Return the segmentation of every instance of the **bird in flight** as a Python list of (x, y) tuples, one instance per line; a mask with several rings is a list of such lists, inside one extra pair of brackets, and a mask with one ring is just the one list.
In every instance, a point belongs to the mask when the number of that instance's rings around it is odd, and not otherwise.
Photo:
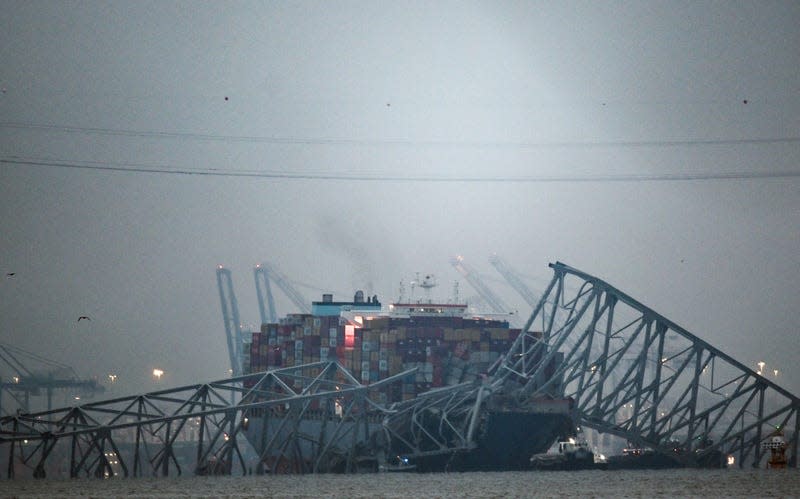
[(77, 320), (79, 323), (82, 320), (91, 320), (90, 317), (86, 316), (80, 316)]
[(6, 272), (6, 277), (9, 278), (11, 278), (15, 276), (17, 274), (14, 272), (8, 272), (7, 274)]

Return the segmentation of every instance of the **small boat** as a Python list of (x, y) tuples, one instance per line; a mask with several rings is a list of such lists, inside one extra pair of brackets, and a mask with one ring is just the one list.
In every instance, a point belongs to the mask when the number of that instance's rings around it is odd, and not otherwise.
[(408, 458), (396, 456), (393, 463), (389, 463), (389, 462), (379, 465), (378, 470), (380, 472), (408, 472), (416, 470), (416, 465), (410, 463)]
[(604, 461), (601, 456), (595, 456), (588, 444), (585, 440), (570, 437), (556, 443), (545, 453), (534, 454), (530, 459), (531, 465), (534, 469), (541, 470), (574, 470), (597, 469), (604, 469), (605, 465)]

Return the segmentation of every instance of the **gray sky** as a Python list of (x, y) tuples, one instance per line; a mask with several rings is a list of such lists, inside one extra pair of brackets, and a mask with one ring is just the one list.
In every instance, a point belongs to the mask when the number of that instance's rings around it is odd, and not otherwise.
[[(396, 298), (399, 281), (418, 272), (436, 272), (446, 294), (458, 276), (447, 261), (461, 253), (507, 301), (530, 313), (486, 261), (494, 251), (541, 288), (551, 278), (548, 262), (559, 260), (604, 279), (751, 367), (762, 359), (782, 372), (781, 384), (800, 393), (798, 287), (800, 277), (800, 5), (796, 2), (202, 2), (38, 2), (5, 0), (0, 19), (0, 269), (17, 274), (0, 285), (1, 340), (72, 365), (85, 376), (118, 372), (121, 392), (152, 390), (151, 370), (158, 365), (168, 372), (160, 384), (173, 386), (224, 377), (229, 364), (214, 272), (220, 262), (232, 269), (243, 322), (259, 322), (251, 268), (263, 259), (274, 263), (296, 282), (339, 293), (365, 287), (385, 298)], [(119, 170), (190, 171), (191, 175)], [(322, 291), (301, 287), (311, 300)], [(462, 281), (462, 296), (474, 294)]]

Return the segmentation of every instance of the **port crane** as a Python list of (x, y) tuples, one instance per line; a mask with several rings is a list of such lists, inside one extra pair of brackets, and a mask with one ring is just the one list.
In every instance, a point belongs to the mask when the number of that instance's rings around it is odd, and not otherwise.
[[(43, 391), (47, 399), (47, 409), (51, 410), (54, 391), (72, 389), (77, 390), (82, 394), (90, 394), (100, 393), (105, 390), (95, 379), (81, 379), (70, 366), (41, 356), (11, 345), (0, 343), (0, 366), (3, 371), (11, 371), (10, 378), (0, 380), (0, 413), (9, 413), (2, 405), (2, 394), (7, 393), (15, 402), (20, 412), (29, 412), (31, 396), (41, 396)], [(38, 370), (31, 365), (43, 366)]]
[(301, 313), (310, 313), (311, 309), (309, 303), (303, 296), (275, 266), (269, 263), (263, 262), (255, 266), (254, 271), (254, 275), (258, 299), (259, 310), (262, 323), (273, 323), (277, 322), (277, 317), (274, 297), (271, 288), (271, 282), (275, 283), (293, 303)]
[[(231, 373), (234, 377), (242, 375), (242, 364), (244, 356), (244, 350), (243, 327), (240, 319), (238, 303), (234, 292), (231, 271), (220, 264), (217, 269), (217, 281), (231, 366)], [(275, 283), (295, 305), (301, 313), (310, 313), (310, 306), (301, 293), (294, 288), (286, 277), (273, 265), (269, 263), (262, 263), (255, 266), (254, 273), (261, 323), (277, 323), (277, 317), (274, 296), (272, 292), (271, 283)]]
[(242, 327), (240, 319), (238, 305), (233, 288), (232, 277), (231, 271), (220, 264), (216, 271), (218, 288), (219, 292), (231, 367), (231, 373), (234, 377), (242, 374), (243, 348)]
[(529, 306), (534, 307), (537, 305), (538, 298), (522, 280), (517, 273), (510, 268), (496, 253), (489, 257), (489, 263), (503, 276), (508, 283), (525, 301)]
[(495, 313), (500, 313), (504, 314), (509, 312), (509, 307), (485, 284), (472, 267), (467, 264), (462, 256), (459, 255), (451, 259), (451, 264), (469, 283), (479, 294)]
[[(451, 264), (468, 282), (479, 294), (485, 303), (491, 308), (494, 313), (501, 314), (509, 314), (512, 309), (505, 304), (502, 299), (493, 292), (483, 281), (472, 267), (466, 263), (461, 255), (458, 255), (451, 259)], [(515, 319), (510, 322), (516, 322)]]

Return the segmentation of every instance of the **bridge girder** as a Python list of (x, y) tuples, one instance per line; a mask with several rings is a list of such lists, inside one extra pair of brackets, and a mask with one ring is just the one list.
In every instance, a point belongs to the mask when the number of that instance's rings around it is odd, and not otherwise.
[[(18, 414), (0, 419), (0, 445), (7, 463), (6, 476), (11, 479), (24, 470), (31, 476), (42, 478), (60, 466), (69, 477), (90, 476), (163, 476), (184, 471), (175, 449), (189, 446), (195, 456), (193, 473), (245, 474), (249, 471), (243, 453), (241, 434), (252, 424), (260, 422), (289, 430), (274, 432), (254, 449), (261, 459), (271, 456), (273, 467), (284, 469), (289, 461), (296, 467), (297, 458), (314, 461), (310, 468), (290, 471), (324, 470), (327, 458), (334, 452), (355, 452), (346, 437), (366, 425), (368, 416), (380, 422), (383, 415), (393, 412), (369, 399), (368, 393), (416, 372), (411, 370), (369, 385), (362, 385), (337, 362), (317, 362), (140, 395), (84, 404), (79, 406), (27, 414)], [(329, 420), (335, 404), (341, 409), (341, 417), (328, 434), (309, 435), (302, 433), (299, 422), (306, 419)], [(300, 441), (311, 441), (310, 452), (296, 453)], [(230, 404), (231, 394), (235, 394), (241, 402)], [(270, 410), (270, 417), (260, 417)]]
[[(511, 382), (523, 384), (522, 397), (558, 392), (574, 399), (578, 424), (625, 438), (631, 442), (674, 455), (687, 464), (698, 464), (721, 455), (738, 455), (737, 464), (761, 465), (765, 454), (763, 441), (778, 429), (786, 432), (791, 466), (795, 467), (800, 429), (800, 398), (605, 282), (559, 262), (552, 265), (554, 276), (519, 336), (504, 359), (495, 376), (496, 387)], [(541, 382), (547, 370), (553, 371), (547, 382)], [(676, 447), (683, 451), (676, 455)]]
[[(415, 373), (413, 369), (364, 386), (349, 371), (336, 362), (319, 362), (55, 410), (0, 418), (0, 460), (7, 456), (7, 475), (10, 479), (23, 470), (35, 477), (44, 477), (63, 461), (69, 476), (165, 476), (192, 466), (195, 473), (246, 474), (249, 470), (243, 451), (242, 433), (258, 431), (250, 440), (259, 462), (270, 472), (356, 471), (365, 459), (380, 463), (380, 452), (400, 450), (408, 457), (421, 458), (475, 449), (475, 433), (487, 400), (499, 395), (517, 407), (530, 407), (539, 398), (571, 396), (577, 423), (667, 453), (684, 449), (677, 457), (692, 466), (729, 454), (738, 454), (738, 464), (761, 465), (765, 454), (762, 442), (778, 427), (785, 429), (793, 468), (797, 466), (800, 400), (791, 393), (603, 281), (560, 263), (551, 264), (555, 274), (515, 342), (480, 381), (431, 390), (410, 400), (390, 404), (377, 402), (388, 384)], [(187, 445), (195, 456), (188, 463), (180, 455)]]

